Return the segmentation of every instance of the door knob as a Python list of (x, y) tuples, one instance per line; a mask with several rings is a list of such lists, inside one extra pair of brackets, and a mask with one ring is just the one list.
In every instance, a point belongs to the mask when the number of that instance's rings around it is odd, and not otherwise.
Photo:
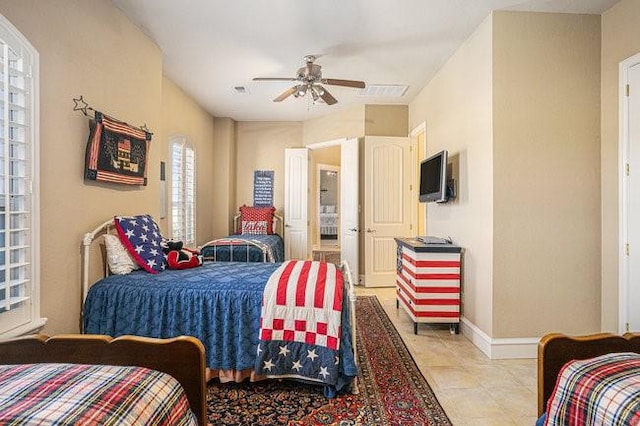
[(369, 233), (374, 233), (377, 231), (374, 229), (367, 228), (366, 232)]
[(358, 232), (358, 229), (356, 228), (352, 228), (350, 229), (349, 230), (349, 231), (356, 232)]
[(292, 226), (288, 224), (283, 225), (287, 228), (290, 228)]

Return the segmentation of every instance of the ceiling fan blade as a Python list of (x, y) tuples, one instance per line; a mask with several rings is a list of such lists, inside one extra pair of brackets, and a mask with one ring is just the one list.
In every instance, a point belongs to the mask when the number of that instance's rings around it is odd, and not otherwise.
[(322, 79), (322, 83), (325, 84), (330, 85), (350, 87), (357, 88), (365, 88), (365, 83), (362, 81), (349, 80), (337, 79)]
[(259, 78), (253, 78), (253, 81), (294, 81), (297, 79), (295, 78), (281, 78), (275, 77), (267, 78), (263, 78), (257, 77)]
[(336, 98), (331, 95), (326, 89), (323, 89), (323, 93), (320, 96), (327, 105), (332, 105), (338, 102)]
[(292, 87), (281, 94), (272, 101), (276, 102), (280, 102), (282, 101), (293, 94), (297, 89), (297, 86), (294, 86)]

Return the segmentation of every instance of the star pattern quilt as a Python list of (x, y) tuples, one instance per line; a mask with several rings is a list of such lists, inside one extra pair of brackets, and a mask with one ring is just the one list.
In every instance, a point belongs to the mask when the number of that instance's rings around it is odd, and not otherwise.
[(331, 263), (312, 261), (290, 260), (282, 264), (271, 276), (264, 290), (260, 329), (260, 341), (258, 345), (255, 369), (257, 373), (273, 378), (295, 378), (332, 385), (336, 385), (338, 378), (339, 351), (342, 331), (341, 319), (344, 286), (341, 272)]

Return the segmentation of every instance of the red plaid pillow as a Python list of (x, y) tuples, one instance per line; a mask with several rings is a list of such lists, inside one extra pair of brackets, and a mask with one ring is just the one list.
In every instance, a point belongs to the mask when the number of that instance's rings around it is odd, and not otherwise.
[(268, 207), (252, 207), (244, 205), (239, 208), (240, 214), (240, 218), (236, 232), (239, 234), (244, 234), (242, 227), (243, 222), (266, 222), (266, 234), (273, 234), (273, 218), (275, 211), (275, 207), (272, 206)]

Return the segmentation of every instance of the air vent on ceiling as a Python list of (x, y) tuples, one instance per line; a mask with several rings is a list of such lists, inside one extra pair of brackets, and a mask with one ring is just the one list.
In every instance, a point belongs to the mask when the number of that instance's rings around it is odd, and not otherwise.
[(235, 86), (234, 89), (238, 94), (248, 94), (250, 93), (247, 87), (243, 86)]
[(373, 84), (371, 84), (360, 90), (358, 94), (359, 96), (368, 97), (402, 97), (406, 92), (409, 86), (405, 85), (395, 85)]

